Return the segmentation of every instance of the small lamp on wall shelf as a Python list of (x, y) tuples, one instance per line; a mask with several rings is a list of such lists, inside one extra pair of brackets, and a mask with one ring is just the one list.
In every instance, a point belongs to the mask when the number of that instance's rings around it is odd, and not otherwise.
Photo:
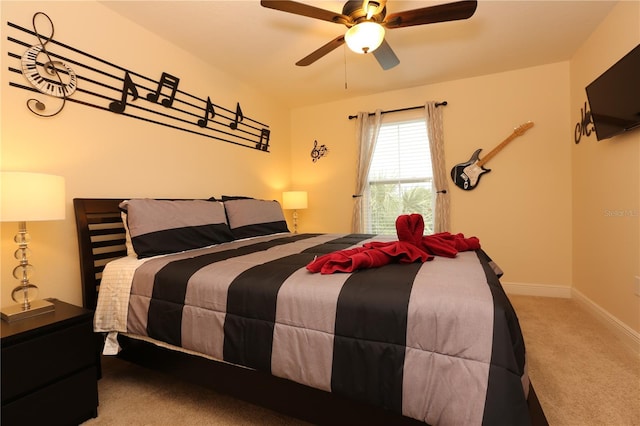
[(35, 268), (30, 264), (28, 258), (30, 251), (28, 247), (31, 237), (27, 232), (26, 221), (40, 221), (61, 220), (65, 219), (65, 185), (64, 178), (47, 174), (3, 171), (0, 175), (0, 191), (1, 195), (0, 214), (0, 222), (18, 222), (18, 232), (14, 238), (18, 246), (14, 254), (19, 263), (13, 270), (13, 276), (19, 281), (19, 285), (12, 290), (12, 298), (17, 304), (1, 309), (1, 319), (10, 322), (49, 312), (54, 310), (54, 306), (50, 301), (36, 299), (38, 287), (30, 281)]
[(283, 193), (283, 209), (294, 210), (293, 215), (294, 233), (297, 233), (297, 224), (298, 216), (297, 209), (306, 209), (308, 205), (307, 191), (288, 191)]

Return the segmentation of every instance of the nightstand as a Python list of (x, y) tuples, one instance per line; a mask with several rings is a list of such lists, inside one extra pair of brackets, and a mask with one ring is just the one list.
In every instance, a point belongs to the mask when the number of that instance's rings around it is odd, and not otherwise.
[(1, 425), (76, 425), (96, 416), (98, 403), (96, 341), (92, 326), (94, 312), (54, 299), (49, 299), (55, 306), (55, 311), (9, 323), (1, 321), (1, 389), (2, 397)]

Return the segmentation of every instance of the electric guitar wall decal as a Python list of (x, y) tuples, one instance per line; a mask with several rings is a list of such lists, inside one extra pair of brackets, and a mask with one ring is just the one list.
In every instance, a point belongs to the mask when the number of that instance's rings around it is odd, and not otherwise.
[(464, 190), (471, 190), (476, 187), (482, 174), (490, 172), (492, 170), (484, 168), (484, 164), (492, 158), (510, 142), (517, 137), (522, 135), (535, 124), (530, 121), (514, 129), (513, 133), (480, 160), (479, 156), (482, 149), (478, 149), (474, 152), (469, 161), (454, 166), (451, 171), (451, 177), (456, 186)]

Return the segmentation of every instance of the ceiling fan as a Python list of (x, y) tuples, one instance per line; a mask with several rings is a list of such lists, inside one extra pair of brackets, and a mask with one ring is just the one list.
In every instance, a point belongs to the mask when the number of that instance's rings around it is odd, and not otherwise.
[(384, 30), (449, 21), (468, 19), (474, 14), (477, 7), (477, 1), (460, 1), (393, 13), (387, 16), (386, 4), (387, 0), (349, 0), (344, 4), (342, 13), (338, 13), (302, 3), (286, 0), (261, 0), (261, 6), (268, 8), (308, 17), (345, 25), (348, 29), (346, 33), (335, 38), (296, 63), (299, 67), (310, 65), (346, 42), (349, 48), (357, 53), (365, 53), (372, 52), (378, 62), (385, 71), (399, 64), (399, 60), (390, 46), (384, 39)]

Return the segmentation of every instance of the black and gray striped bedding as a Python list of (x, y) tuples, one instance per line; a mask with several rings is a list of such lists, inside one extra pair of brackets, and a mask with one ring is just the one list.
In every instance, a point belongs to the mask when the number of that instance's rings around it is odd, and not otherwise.
[(518, 425), (530, 423), (525, 392), (528, 388), (524, 344), (518, 321), (486, 254), (482, 250), (459, 253), (456, 258), (437, 257), (431, 262), (408, 264), (390, 264), (383, 267), (330, 275), (312, 274), (304, 268), (315, 256), (360, 245), (368, 241), (388, 241), (391, 237), (353, 234), (291, 234), (285, 233), (232, 242), (204, 249), (148, 259), (137, 267), (133, 279), (127, 318), (127, 333), (144, 336), (231, 363), (263, 371), (313, 387), (377, 405), (433, 425)]

